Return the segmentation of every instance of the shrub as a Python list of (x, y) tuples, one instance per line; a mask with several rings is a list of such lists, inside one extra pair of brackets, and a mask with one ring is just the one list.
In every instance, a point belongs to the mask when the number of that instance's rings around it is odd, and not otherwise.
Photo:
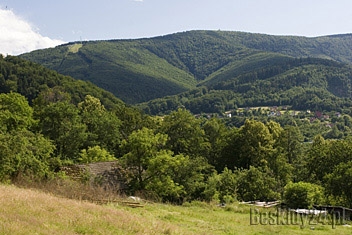
[(95, 146), (93, 147), (88, 147), (88, 150), (84, 149), (81, 151), (79, 161), (82, 163), (89, 163), (96, 162), (111, 161), (116, 160), (108, 151), (103, 148), (102, 148), (99, 146)]
[(311, 208), (315, 204), (319, 204), (322, 202), (323, 194), (323, 189), (322, 187), (318, 185), (305, 182), (302, 182), (294, 183), (291, 182), (285, 186), (284, 191), (284, 200), (289, 208)]

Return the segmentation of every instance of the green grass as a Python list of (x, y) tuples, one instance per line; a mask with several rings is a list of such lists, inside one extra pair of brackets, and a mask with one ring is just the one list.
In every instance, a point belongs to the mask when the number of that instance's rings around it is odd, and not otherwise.
[(330, 225), (314, 225), (314, 231), (309, 225), (302, 228), (298, 225), (250, 225), (250, 206), (235, 204), (222, 208), (216, 205), (198, 202), (187, 203), (182, 206), (144, 202), (144, 207), (132, 208), (116, 203), (105, 205), (97, 205), (92, 203), (56, 197), (50, 194), (28, 189), (23, 189), (12, 186), (0, 185), (0, 234), (245, 234), (340, 234), (351, 234), (352, 228), (338, 225), (334, 230)]
[(73, 53), (77, 53), (79, 50), (83, 45), (82, 43), (78, 43), (71, 45), (67, 48), (69, 48), (68, 52)]
[[(352, 228), (340, 226), (338, 225), (334, 230), (331, 225), (324, 225), (320, 224), (314, 225), (306, 225), (302, 229), (300, 225), (250, 225), (250, 206), (235, 204), (222, 208), (221, 208), (216, 205), (201, 203), (192, 203), (187, 206), (177, 206), (161, 204), (155, 204), (147, 205), (138, 211), (144, 217), (155, 218), (165, 222), (169, 222), (183, 229), (196, 234), (251, 234), (296, 234), (349, 234), (352, 232)], [(129, 211), (133, 211), (136, 209), (126, 209)], [(264, 209), (260, 209), (261, 212), (266, 210)]]

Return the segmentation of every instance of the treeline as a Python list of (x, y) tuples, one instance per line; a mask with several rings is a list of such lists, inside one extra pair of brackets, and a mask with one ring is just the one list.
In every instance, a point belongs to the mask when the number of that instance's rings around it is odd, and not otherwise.
[[(46, 179), (53, 177), (60, 166), (69, 164), (116, 160), (124, 170), (126, 183), (129, 187), (129, 193), (142, 192), (165, 201), (181, 203), (185, 201), (198, 200), (230, 202), (236, 200), (285, 200), (289, 205), (309, 207), (317, 203), (325, 203), (352, 206), (350, 195), (351, 186), (348, 179), (352, 176), (348, 170), (352, 165), (352, 139), (334, 140), (326, 140), (321, 136), (315, 136), (313, 143), (305, 143), (298, 127), (289, 125), (284, 126), (272, 121), (265, 123), (249, 119), (239, 128), (229, 128), (219, 119), (197, 119), (188, 110), (180, 109), (160, 118), (134, 120), (135, 126), (127, 132), (117, 113), (105, 109), (98, 99), (89, 95), (76, 105), (71, 102), (67, 94), (53, 90), (49, 90), (40, 94), (30, 106), (25, 97), (17, 93), (4, 93), (0, 95), (0, 140), (0, 153), (1, 159), (0, 178), (2, 182), (12, 180), (19, 176)], [(296, 192), (303, 193), (307, 198), (297, 198)]]

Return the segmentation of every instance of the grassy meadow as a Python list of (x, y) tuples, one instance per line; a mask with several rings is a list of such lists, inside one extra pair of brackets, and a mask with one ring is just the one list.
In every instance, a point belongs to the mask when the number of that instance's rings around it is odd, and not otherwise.
[(234, 204), (221, 208), (214, 204), (208, 204), (200, 202), (186, 203), (182, 206), (147, 202), (142, 202), (144, 207), (132, 208), (119, 203), (113, 203), (105, 205), (99, 205), (80, 200), (76, 200), (59, 197), (36, 190), (19, 188), (15, 186), (5, 185), (0, 185), (0, 234), (282, 234), (286, 233), (297, 234), (351, 234), (352, 227), (338, 225), (334, 230), (330, 225), (309, 225), (302, 228), (298, 225), (250, 225), (250, 206)]

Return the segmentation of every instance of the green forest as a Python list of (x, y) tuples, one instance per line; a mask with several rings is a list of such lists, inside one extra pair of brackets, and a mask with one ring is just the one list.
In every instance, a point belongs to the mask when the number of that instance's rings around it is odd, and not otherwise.
[[(350, 65), (346, 65), (329, 60), (310, 58), (303, 59), (281, 58), (281, 62), (273, 62), (269, 59), (265, 58), (260, 66), (256, 63), (255, 68), (251, 67), (245, 69), (241, 66), (238, 68), (231, 67), (228, 71), (224, 71), (214, 76), (211, 80), (205, 81), (198, 88), (176, 95), (157, 99), (136, 105), (147, 113), (155, 115), (168, 113), (178, 107), (185, 107), (194, 114), (205, 113), (216, 113), (221, 114), (226, 111), (242, 107), (271, 106), (279, 106), (288, 105), (297, 110), (305, 110), (309, 109), (321, 111), (336, 111), (343, 112), (345, 109), (347, 113), (351, 103), (351, 75), (352, 70)], [(245, 66), (249, 66), (247, 62)]]
[[(21, 57), (43, 65), (62, 74), (71, 76), (77, 79), (87, 80), (108, 91), (129, 104), (137, 104), (150, 101), (147, 105), (143, 104), (143, 110), (150, 114), (165, 113), (174, 110), (175, 105), (184, 105), (194, 113), (199, 111), (208, 112), (205, 104), (200, 109), (197, 104), (204, 100), (214, 103), (215, 108), (211, 111), (216, 111), (235, 106), (250, 106), (258, 104), (265, 105), (270, 104), (277, 105), (290, 103), (298, 97), (302, 97), (304, 103), (300, 102), (303, 106), (310, 105), (308, 101), (312, 95), (323, 101), (317, 105), (321, 109), (328, 109), (337, 102), (339, 107), (344, 107), (345, 102), (342, 98), (351, 97), (350, 66), (352, 62), (351, 34), (311, 38), (292, 36), (276, 36), (239, 32), (217, 31), (188, 31), (159, 37), (129, 40), (91, 41), (73, 42), (53, 48), (35, 51), (21, 55)], [(199, 89), (203, 90), (203, 86), (208, 92), (200, 97), (192, 97)], [(180, 98), (173, 97), (160, 101), (155, 99), (175, 95)], [(328, 107), (324, 106), (323, 95), (328, 101)], [(164, 102), (171, 106), (165, 108)]]
[[(151, 116), (125, 104), (110, 93), (90, 83), (59, 74), (42, 66), (18, 57), (0, 57), (0, 162), (0, 181), (10, 184), (19, 177), (41, 181), (49, 180), (56, 177), (64, 177), (59, 171), (60, 167), (73, 164), (116, 160), (124, 171), (125, 182), (128, 187), (127, 194), (133, 195), (139, 191), (165, 202), (182, 203), (194, 200), (223, 202), (263, 200), (281, 200), (292, 208), (309, 208), (317, 204), (326, 204), (352, 207), (352, 184), (350, 179), (352, 175), (352, 139), (349, 131), (352, 127), (352, 119), (349, 114), (349, 99), (337, 99), (327, 96), (333, 102), (339, 102), (339, 115), (335, 117), (331, 114), (335, 124), (330, 128), (322, 129), (322, 121), (305, 122), (303, 118), (294, 118), (290, 115), (276, 119), (263, 118), (268, 115), (253, 114), (253, 110), (244, 111), (228, 123), (226, 119), (196, 116), (185, 107), (176, 108), (162, 116)], [(297, 67), (303, 66), (315, 68), (317, 78), (330, 71), (337, 71), (320, 84), (322, 90), (307, 87), (307, 94), (318, 95), (334, 81), (338, 84), (347, 82), (349, 70), (347, 66), (324, 60), (292, 60), (298, 66), (287, 65), (288, 77), (291, 73), (293, 79)], [(332, 94), (342, 92), (337, 85), (329, 88)], [(199, 88), (198, 92), (209, 94), (206, 88)], [(309, 83), (302, 72), (301, 80)], [(229, 85), (224, 77), (224, 88)], [(327, 101), (323, 100), (324, 105), (328, 106)], [(315, 117), (322, 117), (315, 112)], [(332, 111), (328, 107), (323, 110)], [(306, 99), (302, 94), (299, 98)]]

